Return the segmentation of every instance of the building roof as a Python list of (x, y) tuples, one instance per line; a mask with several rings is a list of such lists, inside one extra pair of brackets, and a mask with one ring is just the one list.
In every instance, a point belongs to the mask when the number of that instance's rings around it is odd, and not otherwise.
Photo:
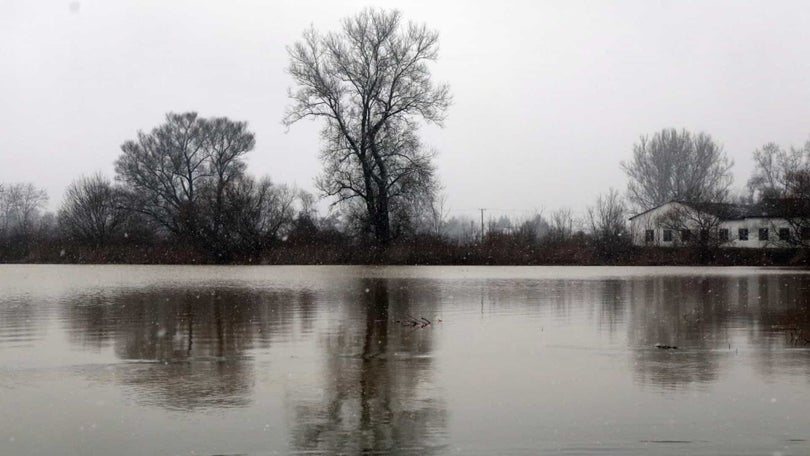
[(746, 216), (750, 218), (755, 217), (797, 218), (802, 217), (810, 217), (810, 200), (797, 198), (787, 198), (777, 199), (766, 199), (752, 207), (752, 211)]
[(740, 220), (748, 218), (787, 218), (810, 217), (810, 201), (802, 199), (767, 199), (755, 204), (748, 205), (744, 204), (705, 202), (695, 203), (673, 200), (630, 217), (630, 220), (670, 203), (678, 203), (715, 216), (723, 220)]
[(724, 220), (737, 220), (746, 218), (757, 212), (753, 205), (748, 205), (728, 203), (713, 203), (711, 202), (695, 203), (680, 202), (683, 204), (691, 207), (701, 212), (713, 215)]

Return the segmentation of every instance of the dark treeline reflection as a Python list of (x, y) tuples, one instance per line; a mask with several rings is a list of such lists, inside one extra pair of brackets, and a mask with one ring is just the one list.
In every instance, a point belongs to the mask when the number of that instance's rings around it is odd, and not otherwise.
[(248, 349), (268, 347), (275, 336), (289, 336), (293, 319), (292, 309), (298, 309), (304, 322), (313, 305), (307, 291), (270, 293), (227, 288), (221, 289), (177, 289), (167, 288), (117, 292), (102, 296), (76, 297), (67, 305), (70, 340), (87, 348), (102, 348), (111, 344), (118, 358), (139, 363), (120, 369), (120, 381), (136, 387), (139, 393), (145, 393), (144, 401), (171, 408), (190, 409), (201, 407), (241, 406), (249, 403), (253, 378), (253, 365)]
[(300, 394), (290, 398), (294, 410), (292, 446), (298, 450), (345, 454), (354, 454), (409, 450), (424, 454), (441, 447), (446, 427), (446, 412), (440, 392), (432, 383), (432, 328), (405, 327), (397, 321), (435, 314), (439, 301), (437, 287), (420, 287), (418, 283), (400, 280), (366, 279), (347, 290), (343, 319), (337, 330), (326, 335), (321, 341), (326, 357), (319, 393), (310, 397)]
[(286, 394), (291, 448), (353, 454), (368, 450), (411, 450), (423, 453), (439, 448), (445, 436), (446, 412), (441, 395), (432, 378), (433, 327), (409, 327), (397, 322), (423, 316), (436, 320), (439, 287), (419, 282), (383, 279), (352, 279), (323, 291), (297, 290), (274, 291), (232, 288), (155, 288), (121, 291), (73, 297), (65, 305), (69, 341), (85, 350), (101, 351), (110, 348), (118, 358), (127, 362), (115, 368), (115, 380), (131, 388), (137, 402), (178, 410), (248, 406), (253, 399), (257, 365), (255, 349), (274, 349), (276, 343), (294, 339), (312, 342), (315, 351), (288, 353), (288, 345), (278, 348), (278, 363), (270, 363), (270, 369), (299, 369), (295, 362), (301, 355), (322, 362), (315, 375), (303, 375), (306, 382), (289, 384)]
[[(805, 374), (810, 374), (810, 286), (810, 277), (801, 275), (759, 275), (738, 277), (666, 277), (640, 278), (624, 282), (630, 310), (628, 325), (628, 340), (633, 356), (633, 367), (640, 382), (672, 388), (693, 383), (706, 383), (716, 380), (726, 362), (740, 350), (754, 351), (757, 362), (756, 368), (766, 375), (800, 366)], [(656, 349), (655, 344), (678, 346), (678, 350)]]
[[(511, 318), (516, 334), (502, 333), (491, 340), (500, 356), (529, 356), (530, 350), (509, 350), (515, 343), (528, 344), (542, 340), (550, 350), (571, 343), (626, 352), (627, 368), (638, 385), (669, 389), (681, 389), (719, 384), (736, 369), (748, 369), (768, 380), (788, 376), (810, 382), (810, 275), (757, 273), (749, 275), (642, 275), (624, 279), (466, 279), (324, 278), (317, 289), (228, 287), (203, 286), (105, 290), (64, 298), (61, 308), (70, 342), (85, 351), (111, 352), (123, 362), (113, 367), (111, 377), (140, 403), (181, 410), (248, 406), (257, 398), (256, 382), (281, 379), (290, 447), (302, 452), (355, 453), (409, 449), (423, 454), (446, 444), (448, 413), (443, 390), (436, 383), (438, 360), (432, 356), (438, 340), (479, 321)], [(41, 333), (45, 320), (29, 302), (21, 300), (0, 307), (1, 327), (7, 345)], [(422, 317), (432, 320), (434, 325), (422, 329), (397, 322)], [(443, 350), (441, 359), (468, 354)], [(677, 350), (656, 349), (656, 344), (678, 346)], [(539, 332), (543, 326), (565, 330)], [(257, 376), (258, 367), (269, 369)]]

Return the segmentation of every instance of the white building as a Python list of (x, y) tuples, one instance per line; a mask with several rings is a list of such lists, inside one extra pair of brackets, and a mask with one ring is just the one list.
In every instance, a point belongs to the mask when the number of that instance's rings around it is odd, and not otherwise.
[[(795, 205), (785, 204), (784, 201), (768, 202), (756, 205), (744, 205), (720, 203), (700, 203), (696, 204), (672, 201), (636, 215), (630, 218), (630, 230), (634, 246), (679, 246), (703, 238), (715, 242), (722, 247), (753, 248), (774, 248), (795, 246), (797, 239), (807, 240), (810, 233), (798, 228), (802, 224), (796, 215)], [(803, 219), (810, 221), (809, 214)]]

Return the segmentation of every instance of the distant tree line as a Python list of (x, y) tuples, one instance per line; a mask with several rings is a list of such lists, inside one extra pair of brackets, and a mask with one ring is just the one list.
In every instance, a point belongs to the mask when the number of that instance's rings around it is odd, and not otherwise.
[[(256, 143), (246, 123), (223, 118), (205, 118), (193, 113), (167, 114), (162, 124), (123, 143), (113, 178), (97, 173), (77, 178), (68, 186), (56, 215), (44, 211), (49, 196), (31, 183), (0, 183), (0, 257), (3, 261), (24, 260), (36, 249), (65, 252), (132, 246), (155, 246), (170, 250), (199, 252), (198, 261), (221, 262), (260, 260), (278, 250), (335, 247), (342, 249), (343, 261), (378, 243), (369, 235), (368, 225), (361, 208), (344, 204), (334, 205), (326, 216), (316, 209), (316, 195), (248, 174), (245, 159)], [(766, 145), (754, 152), (755, 167), (744, 194), (731, 195), (730, 161), (709, 135), (665, 130), (636, 144), (632, 161), (621, 164), (630, 178), (626, 199), (614, 188), (599, 196), (580, 218), (569, 207), (519, 218), (502, 216), (488, 218), (482, 228), (478, 217), (450, 216), (445, 197), (436, 186), (407, 211), (397, 212), (390, 234), (389, 245), (422, 245), (477, 253), (484, 260), (503, 251), (517, 257), (523, 252), (543, 256), (554, 250), (560, 258), (575, 258), (587, 248), (589, 261), (605, 262), (620, 261), (632, 248), (625, 221), (633, 212), (669, 200), (755, 203), (774, 199), (810, 202), (810, 142), (801, 148)], [(678, 166), (689, 167), (690, 173), (679, 170)], [(797, 225), (807, 222), (804, 218), (796, 218)], [(709, 170), (696, 169), (698, 163)]]
[[(156, 254), (166, 261), (238, 262), (247, 261), (286, 261), (275, 252), (311, 252), (311, 261), (363, 261), (366, 250), (379, 253), (392, 247), (422, 245), (457, 261), (533, 261), (550, 258), (605, 262), (620, 261), (632, 248), (626, 222), (631, 213), (647, 210), (672, 200), (696, 203), (735, 201), (748, 204), (776, 198), (793, 201), (802, 209), (810, 199), (810, 142), (800, 150), (769, 144), (754, 152), (756, 167), (745, 194), (732, 195), (732, 162), (711, 135), (667, 128), (639, 140), (633, 147), (631, 159), (620, 164), (629, 179), (625, 196), (612, 188), (597, 196), (582, 218), (567, 207), (521, 219), (502, 216), (488, 220), (484, 227), (473, 217), (451, 217), (434, 164), (435, 152), (420, 141), (419, 128), (425, 124), (442, 125), (453, 98), (447, 84), (433, 82), (430, 67), (438, 59), (438, 33), (421, 24), (406, 23), (399, 12), (370, 8), (343, 20), (338, 32), (305, 31), (301, 40), (288, 48), (290, 74), (295, 84), (283, 122), (288, 127), (307, 117), (321, 121), (321, 173), (316, 181), (318, 196), (247, 172), (246, 157), (257, 143), (247, 124), (224, 117), (204, 118), (193, 112), (167, 114), (163, 123), (124, 142), (112, 178), (98, 173), (80, 177), (69, 185), (56, 215), (43, 212), (49, 196), (32, 184), (0, 184), (0, 262), (42, 258), (56, 251), (70, 260), (76, 252), (104, 252), (86, 257), (100, 261), (154, 260)], [(322, 216), (315, 206), (319, 197), (330, 199), (330, 212)], [(315, 250), (329, 247), (340, 253), (330, 258)], [(810, 226), (810, 220), (796, 218), (796, 224)], [(182, 252), (194, 252), (194, 257), (183, 257)]]
[[(348, 261), (370, 246), (366, 224), (356, 221), (357, 213), (338, 205), (324, 216), (316, 208), (316, 195), (249, 175), (244, 159), (256, 142), (246, 124), (223, 118), (204, 118), (194, 113), (168, 114), (164, 123), (122, 145), (114, 179), (97, 173), (77, 178), (68, 186), (56, 215), (44, 211), (49, 196), (31, 183), (0, 183), (0, 257), (5, 261), (30, 259), (30, 252), (45, 248), (55, 252), (135, 246), (157, 246), (163, 249), (200, 251), (200, 261), (215, 262), (243, 261), (249, 257), (258, 260), (280, 250), (339, 248), (343, 252), (340, 261)], [(634, 206), (615, 189), (598, 196), (582, 217), (576, 217), (569, 207), (519, 218), (504, 216), (487, 218), (483, 231), (478, 217), (450, 216), (444, 196), (437, 191), (392, 232), (391, 245), (419, 245), (461, 253), (450, 257), (460, 261), (529, 262), (552, 258), (557, 262), (578, 261), (603, 263), (623, 260), (632, 248), (625, 223)], [(756, 167), (748, 183), (748, 193), (733, 197), (728, 190), (730, 173), (717, 181), (720, 189), (709, 186), (708, 194), (723, 194), (722, 201), (755, 202), (777, 197), (809, 201), (810, 147), (784, 149), (771, 144), (754, 151)], [(429, 262), (431, 253), (427, 251), (419, 256)], [(671, 188), (690, 189), (684, 182)], [(673, 191), (668, 198), (679, 198)]]

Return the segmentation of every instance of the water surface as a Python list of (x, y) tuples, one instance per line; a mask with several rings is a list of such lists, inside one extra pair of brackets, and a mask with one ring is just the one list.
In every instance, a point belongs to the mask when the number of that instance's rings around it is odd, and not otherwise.
[(794, 270), (742, 268), (404, 267), (243, 267), (33, 266), (0, 265), (0, 455), (58, 454), (181, 455), (359, 454), (810, 454), (810, 275)]

